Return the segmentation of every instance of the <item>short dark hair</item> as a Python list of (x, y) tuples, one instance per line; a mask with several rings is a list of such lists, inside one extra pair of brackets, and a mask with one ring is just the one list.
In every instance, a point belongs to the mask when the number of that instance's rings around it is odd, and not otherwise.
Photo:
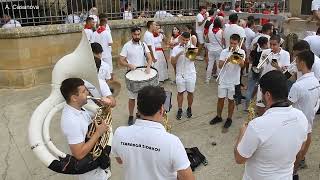
[(247, 27), (251, 28), (255, 23), (254, 24), (254, 20), (248, 20), (247, 23)]
[(89, 22), (94, 20), (95, 19), (91, 17), (87, 17), (86, 19), (86, 23), (90, 23)]
[(62, 94), (67, 103), (70, 102), (70, 97), (73, 95), (78, 95), (79, 91), (78, 92), (78, 87), (82, 86), (84, 85), (84, 81), (82, 79), (78, 78), (68, 78), (63, 81), (60, 87), (61, 94)]
[(199, 11), (202, 11), (202, 9), (206, 9), (206, 7), (204, 6), (199, 6)]
[(268, 38), (263, 36), (261, 36), (258, 40), (257, 42), (259, 45), (261, 47), (266, 44), (268, 44)]
[(95, 54), (99, 54), (103, 52), (103, 48), (102, 47), (99, 43), (95, 42), (93, 43), (91, 43), (91, 48), (93, 53)]
[(166, 97), (166, 96), (165, 92), (163, 88), (159, 86), (145, 86), (145, 87), (141, 89), (138, 93), (137, 102), (137, 108), (140, 114), (147, 116), (152, 116), (156, 114), (161, 108), (161, 106), (165, 103)]
[(100, 26), (101, 25), (106, 25), (108, 20), (106, 16), (103, 15), (102, 17), (101, 15), (101, 19), (99, 15)]
[(247, 19), (249, 21), (255, 21), (255, 20), (254, 16), (250, 15), (252, 16), (248, 16)]
[(133, 33), (137, 31), (141, 31), (141, 28), (139, 26), (135, 26), (131, 28), (131, 33)]
[(215, 12), (215, 10), (213, 9), (211, 9), (208, 11), (209, 15), (209, 16), (213, 16)]
[(259, 81), (260, 87), (261, 89), (263, 94), (264, 94), (268, 91), (272, 96), (273, 101), (287, 100), (288, 94), (287, 88), (288, 89), (287, 79), (283, 73), (279, 71), (275, 70), (272, 70), (262, 76)]
[(184, 32), (180, 35), (185, 38), (190, 38), (190, 35), (192, 35), (188, 32)]
[(239, 8), (240, 6), (238, 3), (236, 6), (235, 4), (235, 8)]
[(241, 38), (240, 35), (236, 34), (232, 34), (230, 37), (230, 40), (237, 40), (239, 43)]
[(155, 21), (149, 21), (148, 20), (147, 25), (148, 30), (150, 27), (154, 22)]
[(300, 52), (296, 55), (298, 59), (304, 62), (309, 70), (311, 70), (314, 63), (315, 56), (313, 52), (309, 50), (304, 50), (306, 51), (302, 51)]
[(236, 23), (238, 20), (238, 15), (236, 13), (232, 13), (234, 14), (229, 15), (229, 21), (232, 23)]
[(302, 40), (298, 41), (298, 42), (294, 44), (293, 49), (295, 51), (299, 51), (310, 50), (310, 46), (308, 42), (304, 40)]
[(216, 28), (222, 28), (222, 23), (220, 19), (221, 18), (216, 17), (213, 23), (213, 27)]
[(281, 41), (281, 37), (278, 35), (271, 35), (270, 40), (270, 41), (273, 40), (277, 41), (279, 44)]
[(267, 23), (262, 26), (262, 30), (261, 31), (265, 33), (266, 32), (270, 30), (271, 31), (273, 27), (273, 24), (271, 23)]

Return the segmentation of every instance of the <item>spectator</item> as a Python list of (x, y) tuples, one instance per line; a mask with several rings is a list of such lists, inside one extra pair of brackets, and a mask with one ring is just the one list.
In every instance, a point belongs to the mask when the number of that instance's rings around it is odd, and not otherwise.
[(231, 12), (236, 13), (242, 13), (240, 5), (236, 4), (238, 5), (236, 5), (234, 10), (231, 10)]
[(145, 13), (143, 10), (138, 17), (138, 19), (141, 19), (146, 18)]
[(133, 19), (133, 15), (131, 9), (131, 4), (130, 3), (125, 5), (125, 9), (123, 13), (123, 18), (124, 20), (128, 20)]
[(97, 27), (98, 28), (99, 19), (98, 14), (98, 9), (96, 7), (92, 7), (89, 11), (89, 17), (93, 18), (94, 20), (94, 31)]
[(84, 31), (86, 34), (88, 40), (91, 44), (93, 34), (94, 20), (92, 17), (87, 17), (86, 22), (84, 29)]
[(11, 19), (11, 16), (4, 14), (2, 20), (3, 18), (3, 20), (5, 24), (1, 27), (4, 28), (10, 28), (21, 27), (20, 21), (19, 23), (17, 20)]

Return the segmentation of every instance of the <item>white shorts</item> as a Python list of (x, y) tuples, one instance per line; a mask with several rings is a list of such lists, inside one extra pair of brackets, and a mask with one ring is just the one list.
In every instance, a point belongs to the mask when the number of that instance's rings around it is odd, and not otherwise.
[(196, 77), (196, 75), (192, 75), (187, 77), (182, 78), (184, 77), (178, 75), (176, 78), (177, 91), (180, 93), (184, 92), (185, 91), (192, 93), (195, 91)]
[(312, 11), (316, 11), (320, 10), (320, 0), (314, 0), (312, 1), (312, 5), (311, 9)]
[(218, 98), (226, 98), (226, 97), (230, 100), (234, 100), (235, 90), (235, 86), (231, 87), (224, 87), (218, 86)]
[(261, 107), (265, 107), (265, 106), (262, 100), (262, 93), (259, 85), (258, 88), (257, 93), (256, 106)]
[(197, 35), (197, 40), (199, 44), (204, 44), (205, 42), (204, 37), (204, 33), (200, 33), (198, 32), (196, 33)]
[(128, 95), (129, 99), (137, 99), (138, 93), (134, 93), (134, 92), (128, 90)]

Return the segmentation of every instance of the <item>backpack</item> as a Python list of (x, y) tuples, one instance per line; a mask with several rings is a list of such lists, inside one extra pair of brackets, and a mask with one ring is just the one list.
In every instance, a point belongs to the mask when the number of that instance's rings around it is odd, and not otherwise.
[(198, 167), (201, 163), (202, 163), (205, 167), (208, 163), (205, 156), (201, 153), (197, 147), (193, 147), (191, 148), (185, 148), (188, 158), (190, 162), (190, 166), (192, 170), (193, 172), (197, 166)]

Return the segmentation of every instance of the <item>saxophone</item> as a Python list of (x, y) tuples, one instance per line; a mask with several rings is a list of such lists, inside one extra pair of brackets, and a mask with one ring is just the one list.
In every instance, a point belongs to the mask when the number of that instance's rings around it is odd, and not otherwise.
[[(95, 122), (97, 122), (97, 124), (101, 124), (103, 120), (104, 121), (105, 121), (108, 126), (111, 127), (112, 121), (111, 111), (111, 107), (109, 106), (102, 106), (98, 108), (92, 123), (90, 126), (86, 136), (87, 138), (91, 138), (96, 131)], [(107, 145), (110, 137), (110, 133), (111, 129), (110, 127), (100, 138), (97, 142), (93, 148), (90, 152), (91, 155), (92, 153), (93, 159), (94, 160), (95, 160), (100, 156)]]
[(248, 115), (246, 120), (245, 121), (246, 125), (247, 124), (252, 120), (254, 119), (256, 115), (255, 110), (256, 101), (255, 99), (251, 99), (250, 102), (248, 109)]

